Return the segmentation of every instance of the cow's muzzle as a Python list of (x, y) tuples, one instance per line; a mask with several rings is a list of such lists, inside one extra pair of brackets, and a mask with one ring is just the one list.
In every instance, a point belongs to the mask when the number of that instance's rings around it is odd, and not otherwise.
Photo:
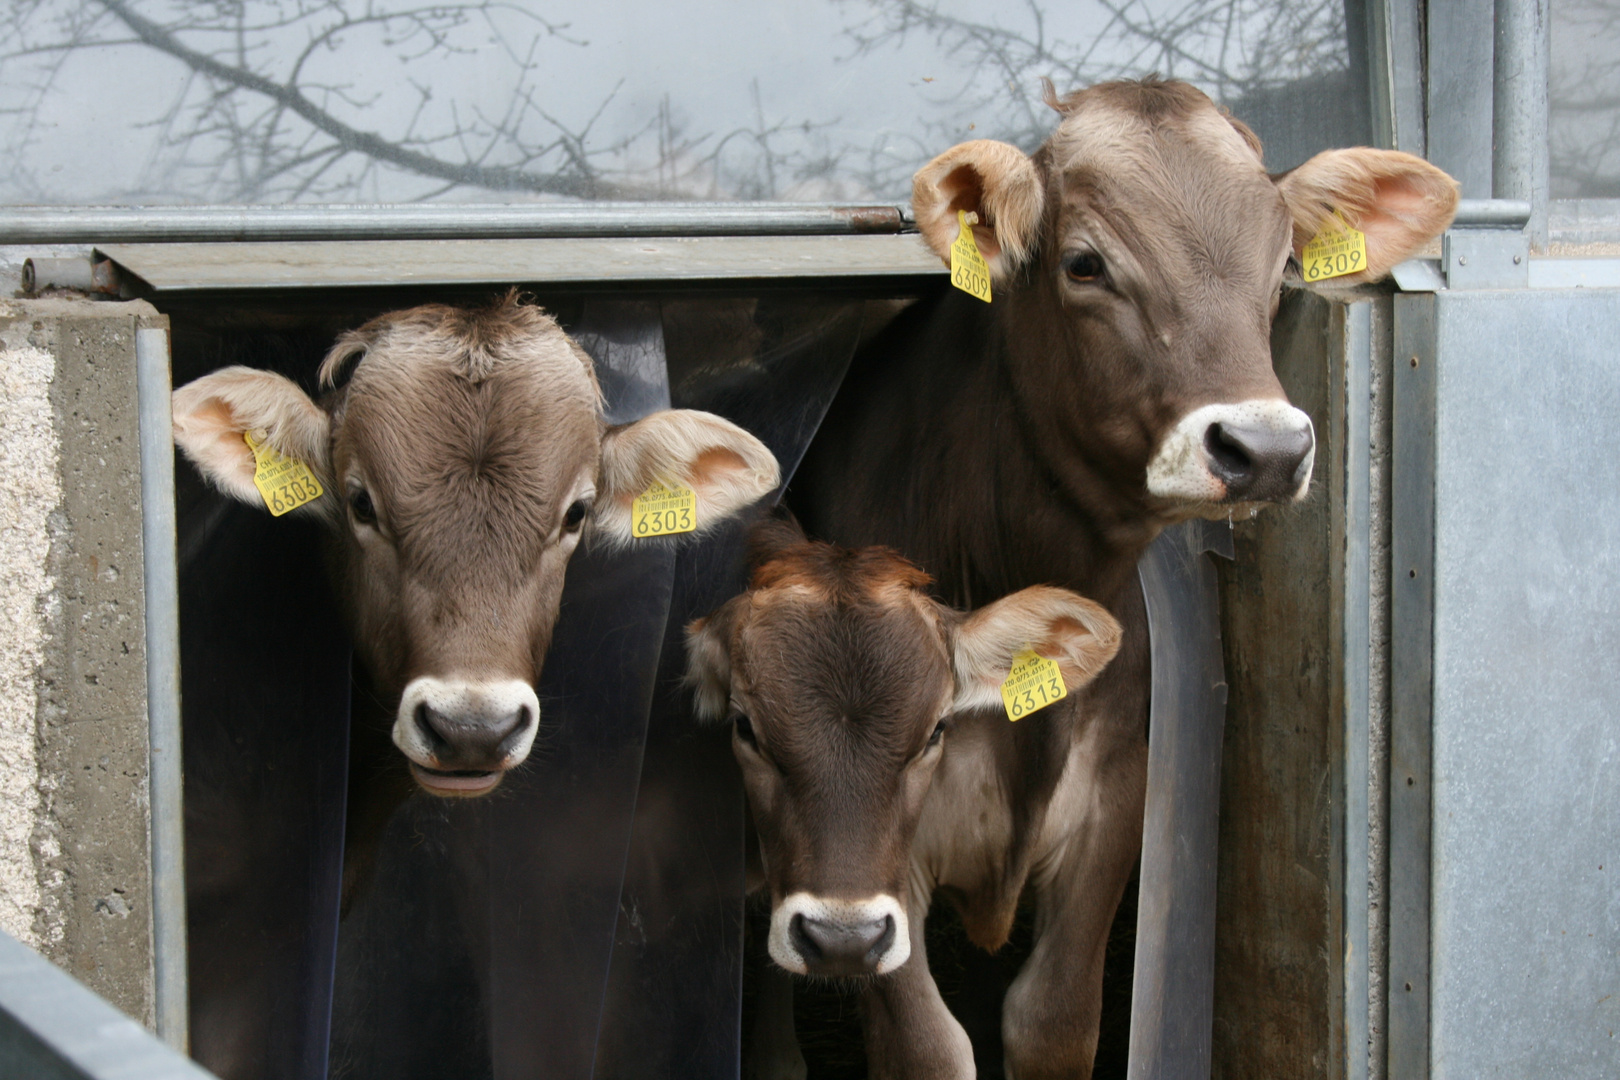
[(1150, 494), (1179, 503), (1206, 504), (1248, 504), (1285, 502), (1301, 498), (1308, 488), (1314, 462), (1314, 428), (1308, 415), (1279, 399), (1259, 399), (1241, 402), (1206, 405), (1189, 413), (1181, 419), (1163, 441), (1147, 468), (1147, 484)]
[(792, 972), (828, 977), (852, 977), (888, 973), (905, 963), (910, 953), (909, 927), (904, 909), (893, 896), (883, 894), (857, 901), (817, 897), (805, 891), (789, 895), (773, 912), (768, 946), (771, 957), (782, 967)]
[(478, 796), (493, 789), (506, 771), (523, 762), (531, 747), (538, 727), (539, 705), (532, 687), (520, 680), (465, 680), (419, 677), (408, 684), (403, 694), (392, 733), (395, 744), (411, 760), (413, 777), (430, 793), (449, 796)]

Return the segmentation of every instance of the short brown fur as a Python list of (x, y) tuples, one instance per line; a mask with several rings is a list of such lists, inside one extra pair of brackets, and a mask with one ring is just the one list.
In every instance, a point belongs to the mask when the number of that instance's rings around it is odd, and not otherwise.
[[(1367, 235), (1368, 270), (1338, 282), (1373, 280), (1445, 228), (1456, 205), (1456, 185), (1439, 170), (1407, 155), (1364, 149), (1327, 152), (1283, 177), (1266, 176), (1257, 137), (1193, 87), (1172, 80), (1108, 83), (1049, 101), (1063, 116), (1056, 131), (1032, 157), (1004, 144), (976, 140), (946, 151), (916, 174), (912, 207), (925, 243), (947, 262), (960, 210), (980, 214), (974, 233), (992, 268), (994, 302), (988, 305), (948, 288), (905, 311), (858, 356), (786, 498), (812, 533), (849, 546), (888, 545), (933, 575), (942, 598), (964, 608), (1038, 584), (1057, 584), (1099, 599), (1125, 626), (1119, 656), (1087, 690), (993, 737), (995, 760), (1015, 762), (1029, 794), (1012, 815), (1010, 851), (1029, 854), (997, 869), (1006, 898), (1028, 890), (1041, 928), (1033, 954), (1006, 996), (1001, 1022), (1008, 1069), (1022, 1079), (1090, 1076), (1096, 1044), (1107, 931), (1139, 851), (1145, 778), (1149, 679), (1147, 629), (1135, 572), (1138, 558), (1163, 527), (1189, 515), (1227, 510), (1149, 493), (1147, 467), (1180, 420), (1205, 405), (1286, 400), (1270, 363), (1269, 336), (1289, 260), (1334, 208)], [(951, 1026), (944, 1004), (901, 972), (867, 1009), (873, 1070), (894, 1076), (973, 1075), (972, 1064), (909, 1058), (897, 1016)], [(1074, 254), (1096, 254), (1103, 275), (1070, 276)]]

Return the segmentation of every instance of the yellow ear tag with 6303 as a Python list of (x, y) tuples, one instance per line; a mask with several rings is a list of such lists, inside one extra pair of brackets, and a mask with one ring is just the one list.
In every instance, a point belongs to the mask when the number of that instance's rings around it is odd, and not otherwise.
[(1055, 661), (1041, 657), (1031, 649), (1025, 649), (1014, 656), (1008, 678), (1001, 683), (1000, 691), (1009, 721), (1016, 721), (1067, 696), (1067, 691), (1059, 665)]
[(244, 432), (243, 439), (255, 457), (254, 483), (272, 515), (278, 517), (318, 498), (323, 494), (323, 489), (306, 463), (282, 454), (260, 436), (257, 440), (251, 432)]
[(1367, 267), (1367, 257), (1365, 235), (1347, 224), (1336, 210), (1333, 221), (1314, 236), (1304, 247), (1301, 254), (1302, 275), (1307, 282), (1314, 282), (1364, 271)]
[(977, 214), (959, 210), (958, 215), (960, 230), (958, 236), (951, 246), (951, 281), (954, 286), (987, 303), (991, 302), (990, 272), (986, 261), (978, 249), (972, 227), (979, 220)]
[(656, 482), (632, 501), (632, 530), (637, 539), (691, 532), (696, 529), (696, 497), (693, 489), (679, 484), (669, 486)]

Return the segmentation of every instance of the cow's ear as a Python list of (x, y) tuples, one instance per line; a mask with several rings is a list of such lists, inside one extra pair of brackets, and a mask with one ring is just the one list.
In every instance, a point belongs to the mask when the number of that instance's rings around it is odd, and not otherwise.
[(1001, 706), (1000, 686), (1007, 678), (1016, 655), (1027, 649), (1058, 663), (1068, 690), (1075, 691), (1091, 682), (1115, 655), (1120, 645), (1120, 625), (1103, 607), (1070, 591), (1047, 586), (1034, 586), (1010, 595), (967, 616), (956, 629), (953, 649), (956, 687), (955, 711)]
[(729, 710), (731, 680), (730, 629), (737, 598), (712, 614), (693, 621), (686, 628), (688, 662), (686, 683), (694, 689), (694, 707), (699, 719), (707, 721), (725, 720)]
[[(250, 432), (276, 450), (307, 465), (327, 491), (331, 490), (329, 459), (329, 417), (294, 383), (280, 374), (239, 366), (219, 369), (176, 390), (172, 398), (174, 441), (209, 482), (225, 493), (250, 504), (263, 506), (263, 499), (254, 484), (255, 458), (243, 436)], [(327, 501), (324, 497), (311, 506)]]
[(936, 157), (914, 175), (912, 207), (921, 235), (936, 254), (949, 265), (951, 246), (959, 232), (958, 210), (976, 214), (979, 222), (973, 226), (976, 245), (988, 264), (994, 281), (1002, 281), (1032, 254), (1042, 215), (1044, 192), (1039, 173), (1029, 156), (1011, 144), (990, 140), (976, 140), (961, 144)]
[(1459, 186), (1449, 175), (1420, 158), (1403, 152), (1362, 148), (1323, 151), (1275, 181), (1293, 219), (1293, 253), (1299, 258), (1306, 243), (1325, 227), (1331, 227), (1335, 210), (1366, 238), (1367, 270), (1334, 280), (1347, 284), (1380, 280), (1397, 264), (1413, 256), (1445, 231), (1455, 215), (1459, 196)]
[(632, 502), (655, 484), (689, 487), (695, 494), (694, 530), (699, 532), (762, 498), (778, 485), (779, 467), (771, 451), (754, 436), (719, 416), (695, 410), (664, 410), (607, 431), (602, 446), (599, 489), (592, 531), (623, 542), (634, 538)]

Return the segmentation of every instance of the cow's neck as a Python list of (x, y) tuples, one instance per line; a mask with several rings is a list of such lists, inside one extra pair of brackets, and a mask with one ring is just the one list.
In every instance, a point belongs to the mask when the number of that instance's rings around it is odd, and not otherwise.
[(1157, 531), (1140, 507), (1075, 446), (1042, 390), (1041, 369), (1061, 379), (1067, 360), (1030, 355), (1028, 328), (1011, 325), (1021, 312), (1010, 302), (986, 305), (954, 291), (920, 302), (901, 315), (859, 358), (796, 485), (794, 504), (812, 532), (845, 545), (888, 543), (935, 575), (942, 595), (955, 604), (974, 607), (1031, 584), (1068, 585), (1112, 607), (1124, 589), (1136, 589), (1134, 563)]

